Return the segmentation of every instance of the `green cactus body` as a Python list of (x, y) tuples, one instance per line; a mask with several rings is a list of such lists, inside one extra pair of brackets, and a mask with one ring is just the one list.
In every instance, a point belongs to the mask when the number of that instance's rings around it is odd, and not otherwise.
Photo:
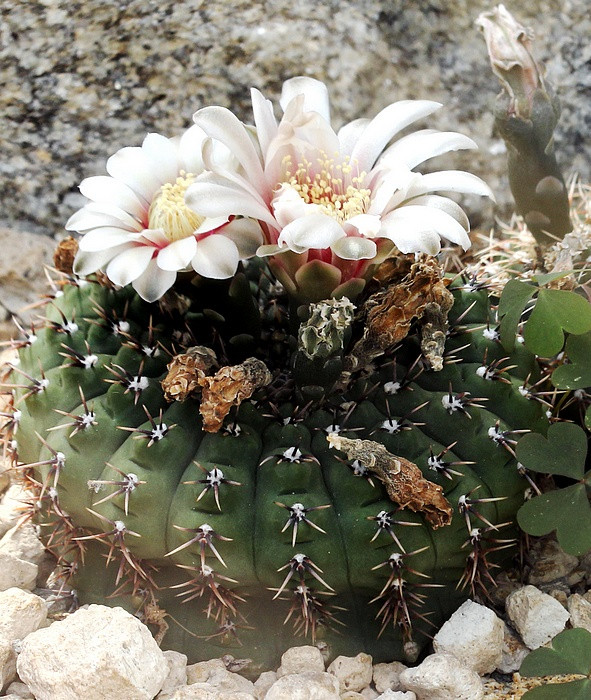
[[(471, 582), (477, 586), (492, 563), (504, 555), (501, 544), (515, 534), (510, 525), (497, 531), (490, 526), (512, 522), (527, 486), (511, 450), (518, 430), (546, 430), (544, 407), (527, 393), (535, 378), (535, 358), (520, 345), (508, 359), (488, 325), (494, 318), (486, 291), (456, 283), (443, 371), (433, 372), (420, 363), (419, 335), (413, 334), (368, 370), (356, 373), (345, 390), (328, 390), (322, 399), (297, 401), (275, 382), (232, 411), (217, 434), (203, 431), (197, 398), (167, 404), (160, 384), (175, 348), (169, 338), (179, 338), (189, 313), (175, 317), (139, 300), (127, 289), (112, 291), (92, 282), (84, 286), (66, 285), (63, 295), (48, 306), (48, 322), (35, 341), (22, 344), (15, 382), (15, 409), (21, 412), (16, 438), (19, 462), (28, 463), (39, 497), (34, 507), (49, 546), (70, 574), (81, 602), (107, 602), (138, 610), (153, 602), (168, 613), (165, 647), (183, 650), (193, 661), (243, 650), (257, 663), (272, 663), (290, 644), (327, 642), (331, 654), (369, 651), (377, 661), (404, 657), (404, 641), (423, 643), (469, 593)], [(434, 530), (421, 513), (398, 507), (369, 467), (329, 447), (329, 433), (381, 443), (390, 452), (416, 463), (428, 480), (441, 485), (454, 513), (451, 524)], [(275, 313), (269, 313), (269, 295), (262, 301), (263, 338)], [(211, 339), (196, 334), (189, 344), (208, 344)]]

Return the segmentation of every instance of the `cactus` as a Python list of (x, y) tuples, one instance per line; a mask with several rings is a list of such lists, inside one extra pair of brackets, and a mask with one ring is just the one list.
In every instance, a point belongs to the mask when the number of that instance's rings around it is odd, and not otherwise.
[(484, 33), (492, 69), (500, 80), (503, 87), (494, 110), (495, 127), (507, 145), (509, 181), (515, 201), (517, 213), (521, 214), (530, 230), (540, 244), (547, 245), (561, 239), (572, 230), (569, 209), (569, 198), (555, 153), (553, 137), (560, 115), (560, 104), (549, 83), (544, 79), (542, 66), (533, 58), (532, 47), (533, 32), (517, 22), (502, 4), (492, 11), (483, 13), (477, 18), (477, 24)]
[[(12, 369), (13, 412), (5, 413), (6, 444), (35, 495), (28, 514), (41, 524), (45, 543), (61, 565), (61, 586), (73, 586), (81, 602), (120, 604), (160, 625), (165, 647), (182, 650), (195, 660), (245, 649), (255, 664), (274, 661), (287, 646), (307, 640), (327, 644), (331, 654), (367, 651), (377, 660), (411, 657), (469, 593), (485, 588), (494, 567), (511, 551), (514, 517), (528, 485), (512, 449), (521, 431), (546, 431), (545, 404), (535, 400), (536, 361), (519, 342), (510, 354), (504, 352), (495, 327), (495, 301), (482, 286), (460, 279), (435, 281), (450, 310), (437, 319), (435, 298), (413, 297), (417, 281), (433, 261), (402, 255), (396, 267), (375, 278), (355, 307), (346, 299), (300, 307), (299, 336), (293, 333), (286, 295), (260, 264), (251, 262), (231, 281), (204, 281), (185, 298), (181, 285), (152, 305), (141, 300), (130, 287), (116, 289), (100, 275), (85, 282), (66, 274), (58, 293), (48, 304), (45, 324), (19, 341), (19, 361)], [(446, 339), (442, 356), (428, 361), (425, 350), (437, 332)], [(407, 307), (390, 303), (407, 289)]]

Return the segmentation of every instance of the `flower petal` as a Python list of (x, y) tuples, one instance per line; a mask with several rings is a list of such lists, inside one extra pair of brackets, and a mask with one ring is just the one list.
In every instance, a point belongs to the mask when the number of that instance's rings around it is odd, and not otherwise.
[(316, 112), (322, 116), (326, 122), (330, 123), (330, 108), (328, 92), (326, 85), (321, 81), (305, 76), (298, 76), (283, 82), (280, 104), (285, 113), (290, 102), (299, 95), (304, 95), (304, 100), (303, 111), (308, 112), (312, 111)]
[(351, 236), (337, 240), (330, 248), (334, 254), (341, 258), (349, 260), (371, 259), (377, 254), (377, 247), (375, 242), (366, 238), (355, 236)]
[(453, 170), (446, 170), (429, 173), (421, 176), (408, 190), (407, 195), (409, 197), (436, 191), (453, 192), (486, 196), (495, 201), (494, 194), (488, 185), (480, 178), (468, 172)]
[(433, 130), (421, 130), (404, 137), (388, 147), (378, 162), (379, 167), (388, 167), (402, 164), (411, 169), (417, 165), (431, 158), (450, 151), (465, 149), (476, 149), (477, 145), (474, 141), (465, 135), (454, 132), (441, 132)]
[(151, 166), (150, 170), (159, 181), (160, 186), (168, 181), (174, 183), (179, 173), (177, 150), (173, 141), (157, 133), (148, 133), (142, 144), (142, 149), (151, 162)]
[(235, 215), (250, 217), (264, 221), (272, 226), (276, 227), (276, 222), (264, 204), (249, 192), (243, 189), (222, 175), (208, 172), (201, 175), (187, 190), (185, 194), (185, 201), (189, 207), (203, 216), (212, 217)]
[(363, 214), (359, 214), (347, 220), (345, 225), (350, 225), (356, 228), (360, 235), (370, 238), (374, 238), (379, 233), (381, 226), (381, 219), (378, 215)]
[(87, 232), (79, 241), (79, 249), (85, 252), (96, 252), (104, 250), (127, 243), (134, 243), (138, 235), (116, 227), (98, 227)]
[(282, 230), (278, 240), (279, 245), (285, 244), (294, 252), (301, 253), (309, 249), (323, 249), (331, 247), (334, 242), (346, 235), (342, 227), (334, 218), (321, 214), (312, 214), (307, 216), (300, 217), (289, 224)]
[(231, 277), (235, 274), (240, 258), (239, 252), (235, 243), (221, 234), (214, 234), (197, 242), (197, 251), (191, 262), (193, 267), (197, 273), (205, 277), (213, 279), (223, 279)]
[(105, 271), (108, 278), (117, 285), (124, 286), (136, 279), (144, 272), (157, 249), (150, 246), (137, 245), (119, 254), (111, 260)]
[(134, 245), (133, 242), (112, 248), (95, 252), (88, 252), (79, 250), (75, 257), (74, 268), (74, 273), (82, 278), (100, 269), (116, 256)]
[(111, 226), (134, 232), (142, 231), (143, 226), (129, 214), (121, 209), (112, 205), (94, 202), (89, 202), (82, 208), (73, 214), (67, 222), (65, 228), (68, 230), (83, 232), (96, 227)]
[(257, 250), (264, 240), (263, 234), (259, 224), (252, 219), (242, 218), (237, 218), (225, 225), (221, 233), (224, 237), (234, 242), (238, 250), (240, 259), (246, 259), (252, 257), (257, 254)]
[(163, 183), (153, 169), (152, 160), (141, 147), (126, 147), (121, 149), (109, 158), (106, 165), (107, 171), (114, 178), (122, 181), (147, 202), (151, 202), (152, 198)]
[(351, 154), (351, 160), (358, 162), (360, 170), (368, 171), (372, 168), (376, 160), (390, 140), (400, 131), (415, 121), (432, 113), (441, 107), (441, 103), (425, 100), (403, 100), (389, 105), (379, 112), (370, 122), (362, 133)]
[(251, 97), (255, 126), (262, 152), (265, 153), (271, 141), (277, 134), (277, 122), (273, 112), (272, 104), (269, 100), (265, 99), (261, 92), (255, 88), (251, 88)]
[(296, 219), (319, 211), (319, 206), (307, 203), (299, 194), (295, 188), (288, 184), (282, 184), (276, 192), (272, 201), (272, 207), (274, 216), (281, 229)]
[(208, 138), (204, 131), (196, 125), (193, 125), (182, 134), (178, 144), (178, 152), (177, 156), (179, 160), (186, 172), (196, 175), (200, 174), (204, 168), (202, 156), (202, 150), (204, 142)]
[(193, 118), (195, 123), (207, 133), (211, 138), (216, 139), (226, 145), (242, 166), (250, 179), (255, 185), (257, 191), (262, 191), (267, 187), (259, 155), (245, 127), (232, 112), (225, 108), (211, 105), (196, 112)]
[(164, 294), (176, 281), (177, 273), (170, 271), (165, 271), (159, 268), (154, 257), (149, 263), (145, 271), (138, 278), (133, 281), (132, 285), (141, 298), (148, 302), (153, 302), (161, 298)]
[[(435, 247), (432, 243), (433, 238), (431, 234), (434, 233), (460, 245), (466, 250), (470, 245), (470, 240), (463, 226), (447, 213), (435, 208), (417, 205), (407, 205), (392, 211), (383, 218), (383, 228), (379, 235), (392, 239), (403, 253), (422, 251), (432, 254)], [(416, 236), (418, 241), (428, 241), (429, 248), (413, 246), (412, 239)], [(399, 241), (406, 241), (404, 249), (399, 245)], [(392, 235), (392, 231), (397, 236)]]
[(468, 233), (470, 226), (469, 220), (463, 209), (454, 201), (448, 198), (432, 194), (426, 194), (410, 199), (404, 206), (416, 205), (435, 208), (443, 211), (454, 218)]
[(175, 241), (160, 250), (156, 258), (158, 266), (161, 270), (178, 271), (187, 268), (196, 252), (197, 244), (196, 240), (194, 236), (189, 237)]
[(337, 133), (339, 142), (339, 153), (342, 155), (349, 155), (350, 156), (356, 144), (366, 127), (370, 123), (370, 119), (364, 118), (359, 118), (344, 125)]
[(147, 216), (148, 208), (129, 187), (122, 182), (115, 179), (109, 176), (96, 176), (86, 178), (80, 183), (79, 188), (82, 194), (92, 201), (114, 206), (127, 212), (140, 221)]

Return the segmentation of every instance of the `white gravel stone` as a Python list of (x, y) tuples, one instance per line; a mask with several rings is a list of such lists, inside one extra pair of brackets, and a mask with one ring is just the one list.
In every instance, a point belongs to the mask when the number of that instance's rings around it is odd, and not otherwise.
[(304, 673), (287, 675), (280, 678), (272, 685), (265, 696), (265, 700), (340, 700), (338, 679), (331, 674), (323, 672), (308, 672)]
[(0, 636), (9, 641), (21, 639), (38, 629), (45, 621), (47, 617), (47, 607), (44, 600), (40, 597), (27, 591), (16, 588), (10, 588), (0, 593)]
[(0, 691), (6, 685), (15, 679), (16, 675), (16, 654), (13, 648), (12, 642), (0, 637)]
[(453, 654), (437, 653), (426, 658), (419, 666), (405, 670), (400, 675), (400, 680), (404, 689), (414, 692), (419, 700), (482, 700), (484, 696), (484, 688), (478, 673), (463, 665)]
[(297, 646), (289, 649), (281, 656), (281, 663), (277, 671), (277, 677), (279, 678), (286, 675), (307, 672), (324, 672), (325, 668), (325, 664), (324, 659), (319, 649), (314, 646)]
[(504, 632), (504, 623), (492, 610), (471, 600), (466, 600), (444, 624), (433, 639), (433, 648), (436, 653), (449, 653), (457, 657), (461, 662), (481, 675), (494, 671), (501, 662)]
[(256, 700), (254, 696), (249, 693), (237, 692), (221, 692), (211, 688), (207, 683), (196, 683), (179, 689), (171, 696), (170, 700)]
[(373, 682), (377, 691), (383, 693), (387, 690), (391, 690), (396, 691), (401, 689), (399, 677), (400, 673), (408, 667), (400, 662), (396, 662), (375, 664), (373, 667)]
[(570, 614), (570, 622), (573, 627), (583, 628), (590, 632), (591, 632), (591, 602), (579, 594), (576, 593), (569, 596), (567, 603), (568, 610)]
[(121, 608), (113, 608), (91, 604), (87, 609), (81, 608), (61, 621), (53, 623), (50, 627), (33, 632), (24, 639), (17, 663), (18, 674), (39, 700), (152, 700), (160, 690), (167, 675), (168, 665), (164, 656), (145, 625)]
[(236, 673), (231, 672), (225, 669), (217, 669), (212, 672), (207, 680), (207, 684), (217, 691), (222, 693), (239, 692), (248, 693), (254, 696), (254, 686), (253, 682)]
[(28, 590), (32, 590), (35, 586), (38, 573), (38, 566), (30, 562), (18, 558), (10, 554), (0, 552), (0, 592), (15, 587)]
[(5, 492), (0, 502), (0, 536), (2, 536), (15, 525), (22, 514), (22, 504), (31, 494), (23, 489), (18, 484), (13, 484)]
[(168, 700), (176, 689), (187, 684), (187, 655), (172, 650), (168, 650), (163, 652), (168, 668), (168, 674), (157, 697), (158, 700)]
[(8, 554), (25, 561), (38, 565), (40, 564), (45, 554), (45, 549), (37, 536), (34, 526), (31, 523), (27, 522), (20, 525), (17, 525), (9, 529), (0, 540), (0, 553)]
[(29, 700), (33, 699), (33, 695), (26, 684), (16, 681), (9, 685), (6, 689), (6, 693), (7, 697), (11, 695), (15, 697), (21, 698), (23, 700)]
[(339, 656), (330, 664), (327, 670), (338, 679), (341, 693), (351, 690), (358, 692), (369, 686), (372, 680), (373, 671), (372, 664), (372, 657), (365, 653), (361, 653), (354, 657)]
[(254, 693), (257, 700), (264, 700), (266, 694), (270, 687), (274, 684), (278, 677), (276, 671), (264, 671), (254, 683)]
[(559, 602), (551, 596), (542, 592), (533, 586), (527, 585), (510, 594), (506, 601), (506, 609), (511, 622), (519, 633), (524, 643), (531, 649), (536, 649), (546, 643), (563, 630), (569, 618), (569, 614)]
[(362, 697), (365, 700), (376, 700), (376, 699), (379, 695), (379, 694), (375, 689), (370, 686), (364, 689), (359, 693)]
[(503, 673), (513, 673), (519, 669), (524, 658), (530, 653), (530, 649), (524, 645), (520, 638), (517, 636), (509, 626), (505, 625), (503, 645), (503, 650), (501, 662), (496, 669)]
[(197, 683), (205, 683), (213, 672), (217, 670), (226, 670), (226, 667), (224, 663), (221, 659), (211, 659), (211, 660), (195, 663), (187, 666), (187, 684), (191, 685)]
[[(375, 700), (416, 700), (417, 698), (416, 694), (411, 691), (400, 691), (386, 690), (384, 693), (379, 695)], [(448, 699), (452, 700), (452, 698)]]

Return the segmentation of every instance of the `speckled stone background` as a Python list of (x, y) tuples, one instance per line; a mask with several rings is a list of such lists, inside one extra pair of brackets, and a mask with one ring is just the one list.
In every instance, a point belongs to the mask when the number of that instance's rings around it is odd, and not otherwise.
[[(472, 23), (480, 11), (493, 7), (484, 0), (281, 0), (2, 0), (0, 46), (0, 199), (0, 222), (14, 229), (53, 234), (62, 233), (63, 224), (82, 201), (76, 186), (84, 176), (103, 173), (105, 159), (123, 145), (138, 145), (148, 130), (172, 135), (190, 124), (193, 111), (209, 103), (231, 106), (245, 119), (250, 118), (249, 85), (257, 86), (274, 99), (284, 78), (305, 73), (330, 83), (335, 122), (372, 115), (394, 99), (433, 98), (447, 105), (430, 125), (460, 130), (474, 137), (483, 148), (478, 155), (464, 154), (456, 163), (485, 177), (498, 194), (501, 204), (509, 202), (501, 143), (492, 133), (491, 105), (499, 88), (489, 69), (483, 39)], [(587, 179), (591, 174), (591, 23), (588, 0), (534, 0), (525, 6), (509, 1), (508, 8), (538, 31), (537, 54), (547, 61), (549, 76), (558, 89), (565, 107), (557, 139), (561, 159), (567, 170), (575, 168)]]

